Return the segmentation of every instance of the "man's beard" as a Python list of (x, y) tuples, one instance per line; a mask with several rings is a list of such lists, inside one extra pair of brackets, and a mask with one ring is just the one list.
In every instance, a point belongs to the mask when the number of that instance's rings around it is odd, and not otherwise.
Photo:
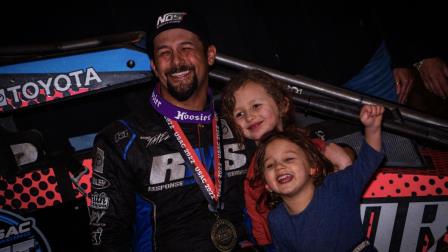
[(169, 71), (168, 74), (171, 74), (188, 70), (192, 70), (193, 74), (193, 78), (190, 84), (183, 84), (176, 87), (176, 86), (172, 84), (168, 79), (167, 82), (167, 87), (169, 94), (177, 100), (183, 102), (181, 101), (185, 101), (190, 98), (197, 89), (198, 87), (198, 80), (196, 75), (194, 71), (194, 67), (191, 67), (183, 65), (183, 66), (178, 67)]

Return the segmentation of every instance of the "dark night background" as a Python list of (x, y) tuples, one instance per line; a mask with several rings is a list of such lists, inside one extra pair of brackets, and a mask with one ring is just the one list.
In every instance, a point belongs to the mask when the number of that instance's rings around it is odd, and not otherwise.
[[(211, 36), (220, 50), (232, 55), (239, 55), (244, 58), (257, 60), (267, 63), (273, 59), (269, 40), (258, 19), (252, 11), (255, 1), (239, 1), (235, 0), (221, 1), (207, 1), (203, 0), (189, 1), (148, 1), (140, 0), (126, 1), (110, 0), (92, 1), (84, 0), (56, 2), (45, 0), (24, 3), (18, 1), (2, 5), (2, 15), (0, 15), (0, 46), (6, 46), (54, 43), (130, 31), (142, 30), (146, 31), (150, 28), (148, 24), (162, 10), (166, 10), (168, 6), (181, 6), (194, 9), (204, 15), (211, 28)], [(259, 53), (258, 49), (269, 53)]]
[[(387, 2), (382, 0), (363, 2), (349, 0), (335, 1), (293, 1), (294, 3), (282, 0), (274, 1), (258, 0), (228, 0), (224, 1), (202, 0), (165, 0), (161, 1), (141, 0), (84, 0), (52, 1), (48, 0), (24, 2), (15, 0), (2, 4), (2, 13), (0, 17), (0, 46), (24, 45), (59, 42), (136, 30), (148, 31), (150, 22), (162, 10), (173, 10), (172, 6), (193, 9), (205, 16), (213, 42), (217, 45), (218, 51), (233, 56), (253, 61), (263, 65), (276, 67), (281, 60), (283, 65), (291, 65), (286, 53), (280, 53), (280, 59), (278, 52), (284, 50), (296, 50), (295, 54), (305, 59), (318, 57), (322, 60), (319, 49), (327, 47), (334, 48), (350, 42), (342, 36), (333, 33), (340, 33), (340, 28), (349, 30), (350, 23), (343, 27), (344, 23), (356, 16), (366, 16), (368, 9), (386, 10), (391, 14), (386, 23), (395, 22), (399, 30), (407, 30), (410, 39), (419, 38), (423, 40), (438, 41), (446, 31), (446, 21), (444, 9), (438, 1), (421, 2), (401, 0)], [(291, 21), (286, 28), (280, 26), (273, 29), (287, 34), (296, 43), (302, 43), (301, 39), (303, 35), (308, 44), (299, 44), (292, 48), (287, 47), (290, 39), (276, 41), (278, 36), (268, 32), (265, 17), (270, 15), (275, 10), (276, 19), (285, 18), (285, 22)], [(306, 69), (309, 63), (290, 67), (295, 71), (302, 70), (315, 78), (325, 75), (322, 70), (316, 71), (319, 75), (312, 72), (316, 69)], [(329, 52), (337, 61), (328, 63), (351, 67), (353, 62), (344, 62), (345, 58), (333, 50)], [(327, 44), (315, 46), (313, 42), (327, 40)], [(324, 82), (333, 79), (323, 77)], [(349, 57), (357, 54), (356, 49)], [(411, 5), (415, 10), (408, 10)], [(353, 48), (357, 46), (355, 41)]]

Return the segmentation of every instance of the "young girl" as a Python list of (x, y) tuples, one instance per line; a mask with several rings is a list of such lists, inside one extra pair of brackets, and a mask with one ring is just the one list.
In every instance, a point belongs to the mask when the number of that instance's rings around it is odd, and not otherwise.
[(256, 178), (262, 178), (266, 185), (266, 189), (279, 195), (283, 201), (278, 207), (272, 210), (269, 215), (269, 225), (276, 251), (376, 251), (364, 237), (360, 215), (360, 200), (364, 188), (380, 164), (384, 156), (381, 152), (381, 124), (384, 108), (376, 105), (364, 105), (360, 113), (360, 119), (365, 127), (365, 141), (362, 146), (357, 159), (353, 165), (340, 172), (330, 174), (328, 168), (332, 166), (301, 131), (294, 130), (276, 133), (266, 137), (259, 145), (255, 155), (257, 164)]
[[(259, 70), (245, 70), (232, 78), (223, 91), (222, 102), (222, 111), (230, 126), (241, 144), (244, 138), (252, 140), (258, 143), (263, 135), (274, 130), (283, 130), (297, 127), (294, 121), (294, 108), (288, 92), (282, 85), (271, 76)], [(271, 238), (269, 232), (267, 221), (268, 210), (264, 205), (263, 201), (268, 196), (264, 186), (257, 181), (253, 180), (254, 172), (254, 163), (252, 159), (244, 184), (245, 188), (245, 202), (252, 225), (252, 234), (259, 245), (266, 245), (271, 243)], [(324, 154), (337, 168), (342, 169), (351, 164), (352, 160), (348, 154), (339, 146), (335, 144), (327, 144), (314, 138), (314, 142)]]

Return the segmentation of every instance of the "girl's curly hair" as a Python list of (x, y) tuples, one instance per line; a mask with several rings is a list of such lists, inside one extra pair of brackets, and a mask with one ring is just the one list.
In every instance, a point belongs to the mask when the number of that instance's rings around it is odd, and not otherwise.
[[(263, 137), (258, 146), (255, 155), (255, 173), (253, 178), (249, 182), (251, 186), (258, 186), (265, 184), (264, 173), (265, 167), (264, 162), (267, 146), (276, 139), (283, 139), (289, 141), (297, 145), (304, 153), (310, 164), (317, 169), (315, 174), (313, 176), (313, 182), (316, 187), (322, 184), (325, 176), (334, 171), (333, 164), (321, 153), (317, 147), (301, 129), (297, 129), (289, 128), (282, 132), (273, 132)], [(257, 201), (257, 206), (263, 203), (270, 209), (274, 208), (281, 200), (280, 196), (274, 193), (268, 193), (267, 191), (261, 195)]]

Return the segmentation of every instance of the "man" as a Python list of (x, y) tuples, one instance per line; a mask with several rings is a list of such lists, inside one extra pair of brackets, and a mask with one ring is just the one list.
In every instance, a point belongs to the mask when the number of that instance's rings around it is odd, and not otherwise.
[(151, 66), (159, 81), (155, 86), (146, 106), (127, 118), (113, 123), (100, 132), (95, 141), (95, 154), (92, 183), (91, 221), (93, 246), (96, 250), (107, 251), (139, 251), (225, 251), (236, 250), (240, 241), (244, 240), (244, 228), (242, 222), (243, 195), (242, 188), (248, 159), (243, 148), (239, 146), (224, 121), (220, 121), (215, 114), (211, 93), (208, 87), (208, 69), (215, 61), (216, 48), (209, 43), (205, 25), (199, 18), (188, 12), (168, 12), (158, 17), (155, 23), (155, 31), (149, 39), (149, 51), (153, 56)]

